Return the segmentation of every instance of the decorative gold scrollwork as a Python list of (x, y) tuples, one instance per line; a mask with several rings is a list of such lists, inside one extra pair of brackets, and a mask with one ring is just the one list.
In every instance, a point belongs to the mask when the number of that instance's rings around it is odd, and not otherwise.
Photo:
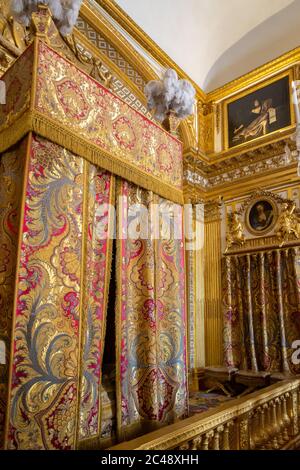
[(296, 211), (296, 206), (295, 202), (291, 201), (290, 202), (286, 202), (282, 204), (282, 211), (279, 217), (278, 224), (278, 230), (276, 235), (280, 242), (280, 246), (281, 246), (290, 239), (291, 235), (298, 239), (300, 238), (300, 215)]
[(241, 220), (240, 221), (239, 214), (236, 212), (232, 212), (234, 213), (228, 214), (228, 231), (226, 239), (227, 244), (225, 252), (226, 252), (234, 245), (242, 246), (245, 242), (244, 229), (244, 225)]

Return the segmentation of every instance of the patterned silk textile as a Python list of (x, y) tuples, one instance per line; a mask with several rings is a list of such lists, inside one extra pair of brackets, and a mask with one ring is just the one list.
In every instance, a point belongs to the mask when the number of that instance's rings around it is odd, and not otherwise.
[(226, 365), (247, 369), (269, 371), (281, 371), (287, 373), (300, 373), (300, 365), (293, 362), (293, 354), (296, 350), (292, 343), (300, 338), (300, 248), (289, 248), (265, 252), (232, 256), (226, 256), (223, 260), (223, 282), (224, 292), (223, 296), (224, 310), (224, 349)]
[(23, 143), (16, 146), (14, 148), (0, 156), (0, 266), (0, 340), (4, 342), (6, 355), (5, 364), (0, 364), (0, 448), (3, 446), (6, 405), (8, 380), (10, 357), (10, 346), (12, 329), (13, 309), (15, 282), (15, 275), (17, 260), (18, 231), (22, 193), (22, 187), (26, 149), (26, 139)]
[(104, 317), (106, 298), (106, 280), (109, 272), (108, 251), (108, 236), (110, 224), (108, 203), (112, 192), (111, 176), (60, 147), (37, 137), (32, 137), (25, 172), (25, 197), (22, 203), (20, 254), (17, 279), (17, 297), (13, 337), (13, 354), (8, 406), (9, 420), (7, 449), (72, 449), (83, 439), (97, 438), (100, 431), (99, 407), (101, 356), (103, 351)]
[[(186, 327), (184, 277), (184, 252), (182, 233), (174, 234), (174, 226), (182, 227), (182, 208), (128, 182), (122, 181), (119, 186), (118, 195), (119, 236), (117, 257), (119, 264), (117, 271), (118, 288), (117, 311), (117, 412), (119, 439), (127, 438), (184, 417), (187, 413), (186, 350), (185, 335)], [(170, 225), (167, 220), (171, 220), (175, 212), (176, 222)]]
[[(183, 203), (182, 183), (183, 177), (182, 143), (162, 128), (132, 108), (98, 82), (60, 55), (46, 44), (37, 39), (2, 77), (7, 89), (7, 105), (0, 107), (0, 153), (6, 150), (31, 131), (59, 145), (110, 172), (133, 182), (175, 202)], [(14, 131), (9, 127), (14, 123)]]
[[(0, 445), (7, 449), (85, 449), (105, 447), (119, 438), (134, 435), (150, 426), (166, 424), (187, 415), (186, 327), (183, 236), (182, 231), (183, 175), (181, 142), (121, 100), (83, 70), (73, 51), (58, 36), (51, 15), (42, 7), (33, 18), (32, 31), (33, 41), (1, 78), (6, 84), (6, 104), (0, 107), (0, 340), (5, 343), (6, 363), (0, 365)], [(116, 177), (122, 201), (122, 211), (116, 222), (121, 238), (117, 242), (117, 270), (116, 339), (117, 358), (113, 365), (114, 380), (108, 385), (102, 378), (103, 364), (107, 309), (113, 310), (112, 302), (108, 303), (116, 201)], [(140, 232), (153, 225), (158, 237), (123, 237), (129, 221)], [(151, 210), (139, 221), (131, 204), (142, 202)], [(170, 213), (175, 221), (169, 238), (167, 219)], [(118, 434), (115, 429), (115, 409), (118, 409)], [(155, 217), (155, 205), (159, 208), (160, 217)], [(116, 387), (118, 395), (113, 397)]]

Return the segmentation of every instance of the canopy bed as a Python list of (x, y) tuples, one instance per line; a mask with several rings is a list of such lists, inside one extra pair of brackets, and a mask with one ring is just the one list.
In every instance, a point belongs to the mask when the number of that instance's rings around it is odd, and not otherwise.
[[(66, 44), (57, 31), (47, 8), (41, 6), (32, 21), (32, 42), (1, 78), (6, 83), (7, 100), (0, 110), (0, 181), (1, 203), (0, 218), (2, 229), (0, 237), (0, 300), (4, 314), (1, 320), (1, 339), (5, 341), (7, 358), (5, 366), (1, 366), (1, 405), (0, 424), (2, 445), (8, 449), (56, 449), (99, 448), (166, 424), (187, 416), (186, 328), (183, 230), (179, 237), (133, 237), (126, 233), (130, 224), (137, 229), (147, 209), (148, 225), (157, 225), (158, 235), (164, 230), (164, 217), (167, 212), (183, 226), (182, 147), (178, 140), (123, 102), (89, 74), (97, 65), (73, 44)], [(108, 350), (105, 354), (105, 334)]]

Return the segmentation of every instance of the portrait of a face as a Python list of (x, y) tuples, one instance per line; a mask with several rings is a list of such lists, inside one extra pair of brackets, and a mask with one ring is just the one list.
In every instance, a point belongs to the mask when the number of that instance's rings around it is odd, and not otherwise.
[(260, 200), (253, 205), (249, 212), (249, 216), (248, 220), (249, 226), (252, 231), (259, 233), (267, 231), (273, 224), (275, 216), (274, 209), (272, 205), (269, 201), (265, 200)]

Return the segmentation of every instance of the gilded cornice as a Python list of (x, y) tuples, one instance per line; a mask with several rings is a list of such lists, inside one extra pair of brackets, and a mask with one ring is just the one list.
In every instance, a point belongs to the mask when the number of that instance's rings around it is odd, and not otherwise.
[(294, 134), (296, 126), (294, 124), (282, 130), (277, 132), (275, 137), (272, 135), (267, 135), (259, 139), (259, 143), (255, 140), (239, 145), (239, 149), (234, 147), (223, 151), (214, 153), (209, 156), (209, 163), (212, 164), (223, 161), (228, 161), (229, 158), (239, 157), (242, 155), (256, 151), (262, 152), (264, 153), (268, 146), (274, 144), (286, 141), (288, 139)]
[[(116, 47), (128, 61), (143, 77), (146, 81), (158, 78), (157, 75), (147, 62), (134, 48), (124, 37), (105, 17), (98, 14), (89, 5), (88, 1), (85, 0), (80, 11), (81, 17), (92, 27)], [(98, 2), (105, 10), (109, 12), (100, 1)], [(114, 18), (118, 23), (122, 25), (119, 18)]]
[(205, 200), (204, 209), (204, 217), (205, 223), (207, 223), (216, 222), (221, 220), (222, 199), (220, 197), (217, 199), (210, 199), (206, 201)]
[(242, 90), (244, 90), (260, 82), (261, 81), (289, 68), (296, 64), (300, 61), (300, 47), (298, 47), (265, 64), (247, 73), (208, 93), (206, 96), (206, 101), (213, 101), (217, 102), (229, 97)]
[[(96, 0), (109, 14), (113, 18), (142, 46), (144, 47), (147, 52), (161, 64), (175, 69), (179, 76), (187, 79), (192, 83), (196, 90), (198, 98), (205, 102), (206, 98), (206, 93), (194, 82), (191, 79), (164, 51), (136, 24), (114, 0)], [(83, 5), (85, 6), (87, 2)]]
[(297, 165), (294, 164), (286, 168), (272, 169), (262, 174), (252, 175), (243, 179), (238, 179), (234, 182), (224, 184), (208, 189), (200, 187), (193, 190), (196, 192), (204, 199), (218, 197), (216, 196), (222, 195), (225, 200), (233, 199), (242, 195), (248, 194), (259, 187), (270, 188), (275, 186), (278, 187), (283, 187), (292, 183), (299, 182), (299, 178), (297, 175)]

